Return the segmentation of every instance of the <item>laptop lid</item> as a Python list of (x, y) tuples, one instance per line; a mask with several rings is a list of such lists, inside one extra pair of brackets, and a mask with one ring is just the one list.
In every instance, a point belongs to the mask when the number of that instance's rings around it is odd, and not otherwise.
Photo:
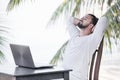
[(16, 65), (20, 66), (29, 67), (34, 67), (34, 64), (32, 56), (30, 50), (29, 46), (23, 45), (14, 44), (10, 44), (10, 46), (14, 60)]

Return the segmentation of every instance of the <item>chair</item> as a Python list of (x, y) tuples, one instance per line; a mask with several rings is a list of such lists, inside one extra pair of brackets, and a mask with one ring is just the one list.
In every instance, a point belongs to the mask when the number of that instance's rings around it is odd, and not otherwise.
[(99, 71), (101, 60), (103, 48), (103, 42), (104, 38), (103, 38), (98, 48), (94, 53), (92, 57), (92, 59), (90, 67), (89, 76), (89, 80), (98, 80), (99, 76)]

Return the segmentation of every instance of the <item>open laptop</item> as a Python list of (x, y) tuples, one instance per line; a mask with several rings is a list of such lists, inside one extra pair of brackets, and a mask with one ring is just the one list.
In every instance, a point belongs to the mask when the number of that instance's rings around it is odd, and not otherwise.
[(23, 45), (14, 44), (10, 44), (10, 46), (13, 56), (14, 60), (16, 65), (24, 67), (36, 69), (37, 68), (52, 68), (53, 66), (54, 65), (50, 64), (36, 63), (34, 62), (32, 56), (29, 46)]

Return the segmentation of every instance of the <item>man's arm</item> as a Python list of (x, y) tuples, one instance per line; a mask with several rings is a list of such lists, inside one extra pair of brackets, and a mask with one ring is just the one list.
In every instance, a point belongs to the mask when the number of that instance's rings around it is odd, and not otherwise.
[(80, 19), (76, 18), (70, 16), (67, 20), (67, 25), (70, 37), (71, 36), (72, 37), (79, 34), (79, 31), (76, 26), (77, 26), (78, 22), (78, 20)]
[(106, 16), (104, 16), (100, 18), (97, 23), (95, 27), (95, 29), (93, 33), (95, 35), (97, 35), (104, 34), (104, 33), (106, 30), (108, 26), (108, 20)]
[[(89, 41), (91, 41), (90, 45), (92, 48), (90, 49), (96, 49), (100, 43), (103, 37), (106, 30), (108, 26), (108, 21), (107, 17), (103, 16), (104, 17), (101, 17), (97, 23), (93, 32), (90, 36), (91, 36), (91, 40)], [(93, 44), (94, 42), (94, 46)]]

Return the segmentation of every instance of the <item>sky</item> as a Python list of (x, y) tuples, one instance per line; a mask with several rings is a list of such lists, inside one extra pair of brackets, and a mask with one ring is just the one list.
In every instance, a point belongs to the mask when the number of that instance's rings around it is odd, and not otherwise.
[[(0, 5), (1, 7), (0, 12), (0, 16), (2, 16), (2, 22), (1, 24), (6, 26), (10, 28), (9, 33), (9, 43), (12, 43), (26, 45), (30, 46), (31, 52), (33, 57), (35, 61), (42, 61), (49, 62), (54, 55), (61, 46), (68, 38), (68, 37), (65, 25), (59, 20), (55, 24), (46, 26), (51, 16), (55, 10), (62, 1), (60, 0), (31, 0), (33, 1), (29, 0), (23, 1), (19, 6), (15, 7), (12, 11), (8, 12), (4, 11), (6, 10), (7, 2), (3, 0), (1, 0)], [(6, 52), (5, 51), (8, 63), (9, 62), (13, 62), (12, 54), (8, 44), (8, 48)], [(10, 0), (6, 0), (8, 1)]]

